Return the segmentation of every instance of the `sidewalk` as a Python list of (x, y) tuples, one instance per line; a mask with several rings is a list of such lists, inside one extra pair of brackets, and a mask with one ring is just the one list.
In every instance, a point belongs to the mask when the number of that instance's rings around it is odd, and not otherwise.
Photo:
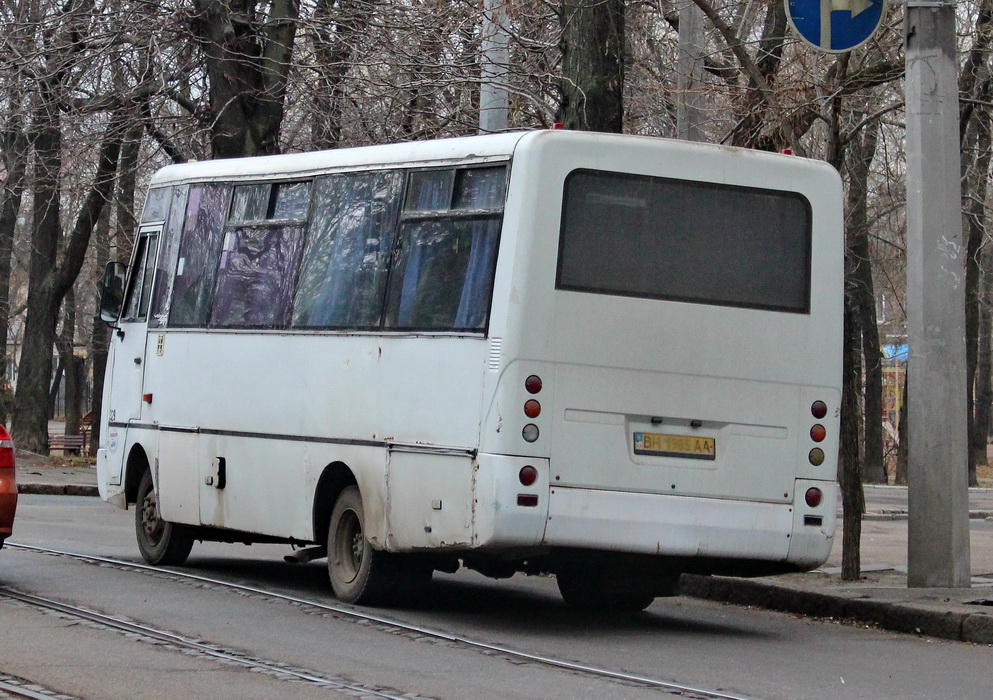
[(892, 486), (865, 486), (867, 512), (863, 519), (861, 543), (861, 580), (844, 582), (841, 578), (842, 535), (840, 510), (833, 550), (827, 563), (817, 571), (751, 579), (717, 577), (683, 576), (680, 589), (684, 595), (741, 605), (748, 605), (839, 621), (847, 621), (926, 636), (993, 645), (993, 489), (970, 489), (970, 550), (972, 587), (967, 589), (907, 588), (907, 488)]
[(82, 466), (84, 461), (78, 458), (66, 459), (64, 465), (60, 465), (59, 455), (52, 458), (46, 457), (18, 450), (16, 454), (16, 475), (19, 494), (26, 494), (93, 496), (98, 496), (96, 472), (95, 466)]
[[(687, 596), (874, 626), (890, 630), (940, 638), (993, 645), (993, 489), (970, 489), (970, 543), (972, 587), (967, 589), (912, 589), (907, 587), (907, 491), (905, 487), (865, 486), (867, 512), (863, 520), (861, 547), (862, 578), (857, 581), (841, 581), (841, 515), (840, 510), (834, 549), (826, 565), (817, 571), (750, 579), (684, 575), (680, 591)], [(17, 452), (17, 474), (19, 493), (97, 496), (96, 469), (91, 466), (52, 466), (48, 458)]]

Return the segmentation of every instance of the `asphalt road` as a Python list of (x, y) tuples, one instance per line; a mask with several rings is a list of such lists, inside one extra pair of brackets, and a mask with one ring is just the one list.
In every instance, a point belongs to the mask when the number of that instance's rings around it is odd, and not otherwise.
[[(627, 617), (580, 616), (561, 604), (553, 579), (521, 576), (495, 582), (468, 571), (452, 575), (438, 575), (429, 597), (416, 609), (379, 611), (388, 617), (528, 651), (703, 688), (724, 689), (750, 698), (988, 698), (993, 682), (990, 648), (853, 627), (821, 620), (679, 598), (657, 600), (645, 614)], [(115, 613), (260, 658), (415, 697), (490, 698), (669, 697), (664, 692), (508, 658), (334, 614), (317, 614), (292, 604), (203, 585), (13, 549), (0, 551), (0, 585)], [(340, 690), (304, 684), (218, 662), (27, 607), (0, 597), (0, 670), (80, 698), (209, 698), (344, 697)], [(92, 498), (23, 496), (12, 541), (138, 562), (130, 512), (125, 513)], [(290, 566), (281, 560), (288, 546), (196, 545), (186, 570), (330, 603), (323, 562)]]

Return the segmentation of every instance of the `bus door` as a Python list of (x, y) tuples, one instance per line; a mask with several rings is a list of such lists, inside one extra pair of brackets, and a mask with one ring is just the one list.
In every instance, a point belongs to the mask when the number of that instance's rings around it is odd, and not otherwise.
[(112, 339), (106, 380), (111, 383), (105, 390), (108, 421), (107, 445), (109, 461), (113, 468), (108, 476), (108, 483), (119, 485), (125, 457), (116, 451), (126, 449), (128, 425), (141, 419), (143, 403), (143, 384), (148, 318), (158, 244), (162, 227), (161, 223), (140, 226), (128, 279), (122, 313)]

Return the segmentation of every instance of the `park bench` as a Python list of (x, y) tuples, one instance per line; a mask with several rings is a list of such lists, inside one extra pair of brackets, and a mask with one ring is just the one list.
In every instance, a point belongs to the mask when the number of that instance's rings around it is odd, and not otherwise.
[(49, 452), (57, 450), (61, 451), (63, 455), (74, 454), (79, 456), (84, 444), (84, 435), (53, 435), (49, 434)]

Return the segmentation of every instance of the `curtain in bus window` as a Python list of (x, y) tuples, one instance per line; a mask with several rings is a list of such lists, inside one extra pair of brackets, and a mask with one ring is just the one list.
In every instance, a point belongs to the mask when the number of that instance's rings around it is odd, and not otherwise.
[(358, 328), (377, 327), (380, 323), (389, 259), (398, 214), (403, 175), (401, 171), (328, 176), (317, 181), (316, 202), (295, 301), (292, 322), (293, 327), (328, 328)]
[(794, 193), (705, 183), (578, 170), (569, 177), (566, 187), (557, 286), (563, 289), (805, 313), (809, 307), (810, 241), (810, 208), (805, 199)]
[(407, 199), (404, 207), (405, 211), (419, 211), (423, 212), (438, 211), (444, 211), (450, 208), (455, 171), (448, 169), (417, 172), (411, 173)]
[[(430, 247), (444, 238), (445, 221), (403, 226), (401, 237), (402, 250), (393, 276), (400, 280), (399, 308), (388, 310), (387, 325), (405, 327), (424, 326), (423, 320), (417, 324), (418, 317), (426, 315), (426, 308), (423, 301), (418, 305), (425, 311), (415, 314), (415, 306), (418, 302), (418, 288), (423, 283), (422, 268), (427, 261), (434, 258), (438, 251)], [(446, 211), (450, 208), (455, 170), (435, 170), (411, 173), (405, 211), (412, 212)], [(436, 280), (441, 284), (441, 275), (433, 275)], [(393, 287), (397, 287), (396, 278)]]
[(491, 210), (503, 208), (506, 177), (506, 170), (505, 166), (465, 169), (459, 171), (459, 182), (455, 194), (453, 209), (487, 209)]
[(303, 244), (303, 228), (299, 226), (240, 227), (227, 232), (219, 268), (217, 285), (210, 325), (218, 327), (243, 327), (276, 328), (285, 326), (288, 319), (293, 286)]
[(481, 329), (486, 327), (492, 291), (500, 221), (496, 219), (468, 221), (472, 231), (472, 242), (465, 280), (455, 317), (454, 326), (459, 328)]
[(169, 318), (169, 326), (205, 326), (209, 317), (218, 263), (222, 245), (223, 222), (225, 218), (228, 198), (228, 187), (216, 185), (191, 186), (187, 200), (185, 223), (179, 250)]
[(402, 248), (394, 268), (394, 280), (387, 311), (387, 326), (398, 328), (452, 330), (483, 330), (487, 323), (499, 229), (499, 219), (495, 217), (484, 218), (438, 219), (408, 223), (401, 228)]

